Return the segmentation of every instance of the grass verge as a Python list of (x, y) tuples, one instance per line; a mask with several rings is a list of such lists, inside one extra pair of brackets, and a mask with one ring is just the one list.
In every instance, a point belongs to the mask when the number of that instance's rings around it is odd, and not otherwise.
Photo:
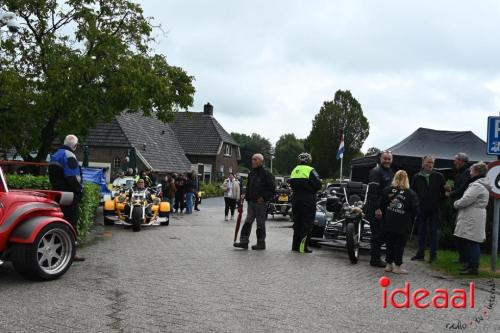
[[(462, 267), (462, 265), (457, 263), (453, 263), (454, 260), (457, 260), (457, 252), (453, 251), (439, 250), (437, 256), (437, 260), (431, 264), (431, 267), (453, 277), (470, 278), (470, 275), (459, 275), (459, 271)], [(497, 272), (495, 273), (491, 272), (491, 255), (487, 254), (481, 254), (479, 272), (479, 277), (484, 278), (500, 278), (500, 261), (497, 257)]]

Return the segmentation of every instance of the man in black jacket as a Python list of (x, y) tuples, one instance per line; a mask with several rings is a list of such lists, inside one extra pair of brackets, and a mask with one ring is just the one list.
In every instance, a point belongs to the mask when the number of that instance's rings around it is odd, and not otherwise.
[[(456, 169), (456, 175), (454, 181), (454, 186), (453, 191), (451, 188), (447, 188), (446, 195), (454, 201), (461, 199), (470, 182), (470, 178), (469, 159), (467, 154), (463, 153), (458, 153), (455, 157), (454, 161), (454, 165)], [(458, 262), (464, 264), (468, 262), (467, 253), (467, 242), (465, 239), (455, 236), (457, 249), (459, 254)]]
[(311, 155), (307, 153), (301, 153), (298, 157), (299, 163), (291, 173), (290, 184), (293, 190), (292, 203), (293, 218), (294, 222), (293, 227), (294, 230), (292, 246), (292, 251), (296, 251), (302, 253), (311, 253), (307, 246), (310, 238), (310, 234), (313, 226), (316, 210), (316, 192), (321, 189), (321, 182), (318, 173), (310, 165), (312, 161)]
[(372, 188), (369, 203), (367, 210), (367, 217), (370, 222), (371, 234), (371, 256), (370, 265), (376, 267), (385, 267), (386, 263), (380, 258), (381, 254), (381, 247), (383, 243), (383, 237), (381, 227), (382, 211), (379, 209), (381, 202), (383, 190), (387, 187), (391, 185), (394, 176), (394, 172), (391, 168), (393, 157), (391, 151), (385, 151), (380, 154), (379, 163), (376, 167), (370, 170), (369, 177), (369, 183)]
[(249, 173), (245, 197), (248, 203), (247, 208), (247, 215), (241, 231), (239, 243), (234, 243), (234, 247), (248, 249), (249, 238), (254, 220), (257, 220), (257, 244), (251, 247), (254, 250), (264, 250), (265, 246), (266, 230), (265, 225), (267, 206), (275, 191), (274, 177), (270, 172), (263, 167), (263, 154), (254, 154), (251, 161), (253, 170)]
[(426, 244), (427, 226), (429, 226), (431, 231), (430, 252), (429, 262), (435, 261), (437, 253), (438, 235), (437, 235), (439, 220), (439, 208), (445, 194), (445, 180), (442, 174), (433, 170), (435, 158), (427, 154), (422, 161), (422, 170), (418, 173), (414, 175), (411, 187), (417, 194), (420, 204), (420, 212), (417, 218), (418, 222), (418, 250), (415, 256), (412, 257), (411, 260), (424, 260), (424, 256)]

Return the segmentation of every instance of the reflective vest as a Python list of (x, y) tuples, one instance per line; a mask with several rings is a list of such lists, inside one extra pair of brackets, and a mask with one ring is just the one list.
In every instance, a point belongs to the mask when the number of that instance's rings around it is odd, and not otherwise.
[(297, 165), (294, 169), (291, 174), (291, 179), (309, 179), (310, 175), (310, 174), (314, 168), (310, 167), (312, 166), (304, 165)]

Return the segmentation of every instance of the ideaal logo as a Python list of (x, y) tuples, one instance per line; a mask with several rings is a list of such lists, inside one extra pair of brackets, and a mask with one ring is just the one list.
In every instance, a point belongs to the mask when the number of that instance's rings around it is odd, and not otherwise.
[[(387, 289), (392, 281), (387, 277), (384, 276), (380, 278), (379, 283), (382, 288), (382, 308), (388, 308), (388, 303), (395, 308), (410, 308), (410, 304), (414, 307), (420, 309), (431, 307), (438, 309), (456, 308), (457, 309), (470, 307), (472, 309), (475, 307), (474, 296), (475, 287), (474, 282), (469, 282), (469, 289), (453, 289), (450, 294), (449, 290), (437, 288), (432, 292), (424, 288), (421, 288), (411, 291), (411, 287), (410, 282), (406, 282), (404, 288), (397, 288), (389, 292)], [(396, 296), (402, 295), (402, 302), (396, 302)]]

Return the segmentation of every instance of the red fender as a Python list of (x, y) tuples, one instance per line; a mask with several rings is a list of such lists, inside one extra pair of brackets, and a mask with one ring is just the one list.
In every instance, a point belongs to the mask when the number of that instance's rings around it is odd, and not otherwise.
[(31, 217), (24, 221), (18, 224), (18, 226), (14, 229), (9, 238), (9, 242), (14, 243), (20, 243), (29, 244), (34, 242), (36, 237), (41, 230), (46, 226), (52, 223), (58, 222), (67, 225), (73, 233), (75, 240), (77, 236), (75, 231), (70, 223), (63, 219), (58, 217), (44, 216), (34, 216), (36, 217)]

